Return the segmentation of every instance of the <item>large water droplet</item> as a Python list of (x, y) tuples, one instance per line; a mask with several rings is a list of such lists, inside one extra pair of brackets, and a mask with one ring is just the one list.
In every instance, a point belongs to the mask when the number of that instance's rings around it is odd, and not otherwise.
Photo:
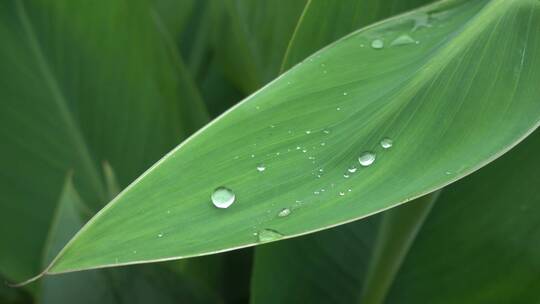
[(225, 187), (219, 187), (214, 190), (214, 191), (211, 196), (212, 203), (218, 208), (227, 208), (233, 204), (235, 200), (235, 195), (233, 191)]
[(265, 165), (261, 163), (262, 164), (258, 164), (256, 168), (258, 170), (256, 171), (262, 172), (266, 170), (266, 166)]
[(372, 41), (371, 46), (372, 48), (377, 49), (382, 49), (384, 47), (384, 43), (383, 40), (380, 39), (376, 39)]
[(260, 242), (267, 242), (277, 240), (282, 238), (283, 236), (282, 234), (275, 230), (271, 229), (263, 229), (257, 233), (259, 243)]
[(289, 215), (290, 215), (291, 211), (289, 208), (285, 208), (281, 210), (278, 214), (279, 217), (285, 217)]
[(387, 149), (391, 148), (393, 144), (393, 140), (389, 138), (385, 138), (381, 140), (380, 144), (382, 148)]
[(373, 164), (376, 158), (376, 156), (374, 153), (370, 152), (365, 152), (363, 153), (362, 153), (358, 159), (358, 160), (360, 164), (361, 165), (365, 167), (369, 166)]
[(405, 35), (401, 35), (392, 41), (390, 45), (393, 46), (400, 46), (412, 44), (415, 44), (416, 42), (411, 36), (404, 34)]

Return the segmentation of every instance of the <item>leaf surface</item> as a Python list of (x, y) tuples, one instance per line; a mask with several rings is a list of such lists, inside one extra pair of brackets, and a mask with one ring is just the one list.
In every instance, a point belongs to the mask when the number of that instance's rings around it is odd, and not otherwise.
[[(67, 245), (47, 271), (53, 273), (125, 264), (174, 259), (218, 252), (291, 237), (349, 222), (395, 206), (440, 188), (478, 169), (507, 151), (535, 129), (539, 122), (538, 87), (540, 72), (534, 67), (538, 66), (540, 5), (536, 0), (494, 1), (445, 1), (388, 20), (354, 33), (322, 50), (271, 83), (205, 127), (158, 162), (95, 216)], [(228, 209), (215, 208), (209, 197), (215, 189), (223, 186), (233, 190), (236, 202)], [(381, 142), (385, 138), (392, 140), (392, 148), (383, 148)], [(285, 217), (277, 216), (286, 207), (292, 213)], [(376, 160), (370, 166), (366, 152), (372, 153)]]

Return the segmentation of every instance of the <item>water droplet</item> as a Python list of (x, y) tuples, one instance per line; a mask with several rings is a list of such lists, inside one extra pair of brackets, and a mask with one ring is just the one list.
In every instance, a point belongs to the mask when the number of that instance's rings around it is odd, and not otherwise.
[(365, 167), (369, 166), (373, 164), (376, 158), (376, 156), (374, 153), (370, 152), (365, 152), (363, 153), (362, 153), (358, 159), (358, 160), (360, 164), (361, 165)]
[(322, 190), (321, 188), (321, 192), (325, 192), (325, 191), (324, 187)]
[(339, 111), (342, 109), (339, 107), (337, 107), (336, 110)]
[(214, 190), (214, 191), (211, 196), (212, 203), (218, 208), (227, 208), (234, 203), (235, 199), (235, 195), (233, 191), (225, 187), (219, 187)]
[(285, 208), (281, 210), (278, 214), (279, 217), (284, 217), (288, 216), (291, 212), (292, 211), (288, 208)]
[(339, 194), (339, 196), (344, 196), (345, 194), (345, 192), (340, 191)]
[(314, 160), (317, 159), (313, 156), (309, 156), (308, 159), (310, 160)]
[(381, 140), (380, 144), (382, 148), (387, 149), (391, 148), (393, 145), (393, 140), (389, 138), (385, 138)]
[(166, 213), (169, 214), (172, 212), (169, 210), (168, 209)]
[(311, 134), (311, 130), (306, 130), (305, 133), (307, 134)]
[(323, 129), (323, 133), (326, 134), (330, 134), (330, 130), (325, 129), (324, 131)]
[(256, 156), (253, 154), (250, 155), (252, 159), (253, 158)]
[(348, 168), (348, 172), (353, 173), (355, 173), (357, 171), (357, 167), (353, 166), (352, 166)]
[(349, 192), (351, 192), (353, 190), (349, 188), (348, 191)]
[(275, 125), (270, 125), (270, 128), (275, 128)]
[(349, 94), (347, 92), (343, 92), (343, 96), (347, 96)]
[(256, 108), (255, 106), (256, 110), (260, 110), (260, 106), (256, 106)]
[(266, 170), (266, 166), (265, 165), (261, 163), (262, 164), (258, 164), (256, 168), (258, 170), (256, 171), (262, 172)]
[(445, 173), (446, 175), (450, 175), (453, 173), (449, 171), (446, 171)]
[(319, 168), (318, 171), (322, 173), (323, 171), (324, 173), (324, 169), (323, 168)]
[(349, 174), (345, 173), (346, 174), (343, 174), (344, 179), (345, 178), (349, 178), (350, 177)]
[(296, 150), (300, 150), (302, 148), (300, 146), (296, 146)]
[(133, 250), (133, 253), (136, 254), (137, 252), (137, 250)]
[(267, 242), (277, 240), (282, 238), (283, 236), (282, 234), (275, 230), (271, 229), (263, 229), (257, 233), (259, 243), (260, 242)]
[(426, 13), (420, 13), (414, 17), (414, 26), (412, 30), (413, 32), (423, 27), (427, 27), (427, 28), (431, 27), (431, 24), (429, 22), (429, 15)]
[(372, 48), (377, 49), (382, 49), (384, 46), (384, 42), (380, 39), (376, 39), (372, 41), (371, 46)]
[(411, 36), (404, 34), (405, 35), (401, 35), (392, 41), (390, 45), (393, 46), (400, 46), (412, 44), (416, 43), (416, 42)]
[(321, 193), (319, 191), (315, 191), (313, 192), (315, 195), (319, 195)]
[(157, 237), (158, 235), (158, 239), (159, 238), (163, 237), (163, 233), (158, 233)]
[(303, 149), (302, 152), (305, 153), (308, 151), (305, 149)]
[(327, 144), (325, 142), (321, 142), (320, 144), (321, 146), (325, 146)]

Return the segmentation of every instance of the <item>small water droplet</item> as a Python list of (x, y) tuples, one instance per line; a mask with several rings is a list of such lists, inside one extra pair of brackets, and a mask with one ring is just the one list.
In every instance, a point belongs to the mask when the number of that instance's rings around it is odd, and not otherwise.
[(345, 192), (340, 191), (339, 194), (339, 196), (344, 196), (345, 194)]
[(382, 49), (384, 47), (384, 43), (383, 40), (380, 39), (376, 39), (372, 41), (371, 46), (372, 48), (377, 49)]
[(172, 212), (169, 210), (168, 209), (166, 213), (169, 214)]
[(288, 216), (291, 212), (292, 211), (288, 208), (285, 208), (281, 210), (278, 214), (279, 217), (284, 217)]
[(275, 128), (275, 125), (270, 125), (270, 128)]
[(404, 34), (405, 35), (401, 35), (392, 41), (390, 45), (393, 46), (400, 46), (412, 44), (416, 43), (416, 42), (411, 36)]
[(422, 13), (424, 12), (420, 13), (414, 17), (414, 26), (412, 30), (413, 32), (423, 27), (429, 28), (431, 25), (429, 22), (429, 15), (426, 13)]
[(262, 164), (258, 164), (256, 168), (258, 170), (256, 171), (262, 172), (266, 170), (266, 166), (265, 165), (261, 163)]
[(325, 129), (324, 131), (323, 129), (323, 133), (326, 134), (330, 134), (330, 130)]
[(446, 175), (450, 175), (453, 173), (449, 171), (446, 171), (445, 173)]
[(305, 149), (303, 149), (302, 152), (305, 153), (308, 151)]
[(260, 242), (267, 242), (277, 240), (282, 238), (283, 236), (282, 234), (275, 230), (271, 229), (263, 229), (257, 233), (259, 243)]
[(349, 171), (347, 172), (354, 173), (357, 171), (357, 167), (356, 166), (352, 166), (347, 169)]
[(358, 159), (358, 160), (360, 164), (361, 165), (365, 167), (369, 166), (373, 164), (376, 158), (376, 156), (374, 153), (370, 152), (365, 152), (363, 153), (362, 153)]
[(322, 173), (323, 171), (324, 173), (324, 169), (323, 168), (319, 168), (318, 171)]
[(388, 149), (392, 147), (393, 145), (393, 140), (389, 138), (385, 138), (381, 140), (380, 144), (383, 149)]
[(253, 154), (250, 155), (252, 159), (253, 158), (256, 156)]
[(342, 109), (339, 107), (337, 107), (336, 110), (339, 111)]
[(319, 195), (321, 193), (319, 191), (315, 191), (313, 192), (315, 195)]
[(320, 144), (321, 146), (325, 146), (327, 144), (325, 142), (321, 142)]
[(309, 156), (308, 159), (310, 160), (314, 160), (317, 159), (313, 156)]
[(344, 178), (349, 178), (350, 176), (350, 175), (346, 173), (344, 174), (343, 175)]
[(348, 191), (349, 192), (351, 192), (353, 190), (349, 188)]
[(343, 96), (347, 96), (349, 94), (347, 92), (343, 92)]
[(300, 150), (302, 148), (300, 146), (296, 146), (296, 150)]
[(325, 192), (326, 191), (323, 187), (323, 189), (321, 189), (321, 192)]
[(306, 130), (305, 133), (307, 134), (311, 134), (311, 130)]
[(157, 237), (158, 235), (158, 239), (159, 238), (163, 237), (163, 233), (158, 233)]
[(234, 203), (235, 199), (235, 195), (233, 191), (225, 187), (219, 187), (214, 190), (214, 191), (211, 196), (212, 203), (218, 208), (227, 208)]
[(133, 253), (136, 254), (137, 252), (137, 250), (133, 250)]

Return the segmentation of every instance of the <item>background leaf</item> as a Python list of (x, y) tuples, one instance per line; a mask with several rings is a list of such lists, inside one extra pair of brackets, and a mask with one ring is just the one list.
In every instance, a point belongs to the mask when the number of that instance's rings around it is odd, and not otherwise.
[(129, 1), (129, 11), (127, 1), (108, 1), (99, 5), (87, 2), (57, 1), (53, 4), (38, 0), (28, 1), (3, 1), (0, 5), (0, 38), (5, 46), (0, 49), (0, 61), (3, 68), (0, 78), (1, 103), (0, 120), (0, 135), (3, 140), (3, 147), (0, 153), (0, 165), (3, 169), (0, 175), (2, 196), (0, 200), (0, 230), (4, 232), (0, 240), (0, 247), (10, 249), (0, 251), (1, 273), (11, 280), (19, 281), (37, 273), (41, 267), (42, 248), (66, 173), (71, 168), (74, 172), (74, 181), (80, 194), (91, 207), (100, 208), (107, 199), (101, 175), (101, 162), (107, 160), (116, 171), (119, 182), (124, 187), (199, 124), (181, 119), (187, 111), (194, 118), (203, 116), (192, 115), (200, 102), (177, 72), (182, 68), (174, 59), (168, 45), (163, 40), (146, 1)]

